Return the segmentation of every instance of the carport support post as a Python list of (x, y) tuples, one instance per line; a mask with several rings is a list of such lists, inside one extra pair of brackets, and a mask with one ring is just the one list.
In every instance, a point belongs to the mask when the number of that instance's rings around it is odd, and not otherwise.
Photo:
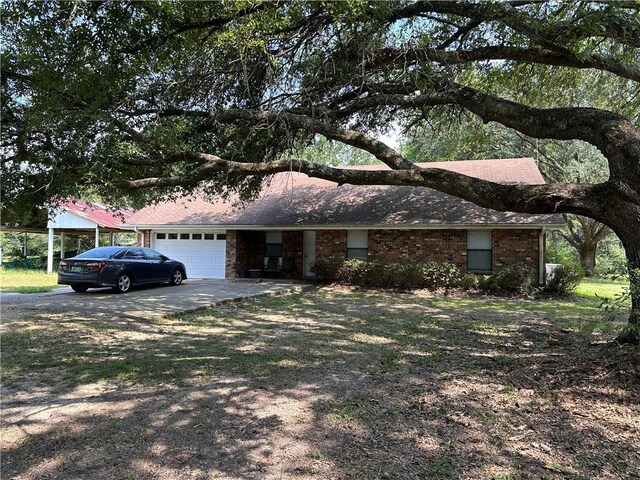
[(24, 232), (23, 245), (23, 254), (24, 258), (27, 258), (28, 252), (28, 233), (26, 232)]
[(65, 236), (64, 232), (61, 232), (60, 239), (60, 258), (63, 259), (65, 258)]
[(95, 247), (99, 247), (99, 243), (100, 237), (99, 227), (97, 226), (96, 225), (95, 236)]
[(110, 234), (110, 245), (113, 246), (114, 244), (114, 234), (112, 231)]
[(54, 229), (49, 227), (48, 232), (48, 236), (47, 259), (47, 273), (49, 274), (53, 273), (53, 265), (54, 243)]

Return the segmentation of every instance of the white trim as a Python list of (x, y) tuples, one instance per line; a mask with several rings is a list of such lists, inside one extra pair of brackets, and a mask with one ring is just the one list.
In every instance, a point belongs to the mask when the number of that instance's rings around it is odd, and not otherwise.
[(546, 268), (545, 261), (546, 254), (545, 249), (545, 245), (546, 229), (544, 226), (539, 233), (539, 266), (538, 264), (539, 272), (539, 276), (538, 280), (540, 285), (544, 285), (545, 283)]
[[(153, 228), (148, 228), (144, 227), (145, 230), (150, 230), (155, 233), (179, 233), (185, 230), (195, 231), (195, 233), (225, 233), (227, 229), (217, 228), (204, 228), (197, 226), (186, 226), (183, 228), (177, 228), (174, 225), (165, 227), (163, 226), (153, 226)], [(139, 229), (143, 229), (143, 227), (136, 227)]]
[(427, 225), (423, 224), (409, 225), (405, 224), (401, 225), (349, 225), (345, 224), (335, 225), (302, 225), (298, 226), (284, 225), (182, 225), (170, 224), (164, 225), (152, 224), (139, 224), (134, 227), (141, 230), (148, 230), (164, 232), (174, 231), (195, 230), (221, 232), (227, 230), (256, 230), (265, 231), (269, 230), (280, 231), (323, 230), (412, 230), (417, 229), (452, 230), (463, 230), (476, 229), (480, 230), (495, 229), (559, 229), (564, 227), (564, 224), (441, 224)]
[[(315, 262), (316, 258), (316, 231), (306, 230), (303, 233), (303, 278), (311, 278), (315, 277), (315, 273), (311, 272), (310, 266)], [(312, 253), (310, 250), (311, 246), (313, 249)]]
[(47, 273), (49, 274), (53, 273), (54, 241), (54, 228), (49, 228), (48, 231), (47, 254)]

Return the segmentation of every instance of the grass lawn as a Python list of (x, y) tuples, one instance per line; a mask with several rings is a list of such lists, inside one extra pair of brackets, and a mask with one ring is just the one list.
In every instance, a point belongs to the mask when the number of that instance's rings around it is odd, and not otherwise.
[(59, 287), (57, 284), (57, 273), (47, 274), (46, 272), (38, 270), (29, 270), (9, 269), (7, 270), (0, 268), (0, 290), (4, 292), (30, 293), (47, 292)]
[(305, 293), (229, 304), (191, 314), (155, 320), (52, 314), (17, 313), (3, 321), (3, 471), (8, 477), (125, 478), (248, 478), (281, 479), (412, 478), (445, 479), (629, 478), (640, 470), (640, 350), (607, 344), (620, 324), (602, 322), (597, 299), (535, 301), (486, 297), (445, 297), (422, 293), (368, 292), (329, 287)]
[(596, 278), (584, 278), (581, 282), (576, 290), (576, 295), (585, 298), (599, 300), (606, 298), (612, 299), (624, 291), (629, 285), (629, 281), (622, 279), (615, 280)]

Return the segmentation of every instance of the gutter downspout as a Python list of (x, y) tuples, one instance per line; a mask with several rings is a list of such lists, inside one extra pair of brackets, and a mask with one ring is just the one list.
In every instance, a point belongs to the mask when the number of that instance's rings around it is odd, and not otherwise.
[(544, 285), (546, 278), (546, 270), (545, 259), (546, 255), (545, 248), (546, 244), (545, 240), (546, 236), (546, 227), (542, 227), (539, 236), (539, 276), (538, 280), (540, 285)]

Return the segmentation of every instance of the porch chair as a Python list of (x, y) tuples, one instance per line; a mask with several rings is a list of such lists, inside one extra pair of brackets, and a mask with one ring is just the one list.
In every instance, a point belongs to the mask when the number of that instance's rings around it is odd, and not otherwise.
[(276, 276), (282, 273), (282, 261), (283, 261), (282, 257), (277, 257), (269, 256), (264, 258), (264, 267), (263, 271), (266, 277)]

